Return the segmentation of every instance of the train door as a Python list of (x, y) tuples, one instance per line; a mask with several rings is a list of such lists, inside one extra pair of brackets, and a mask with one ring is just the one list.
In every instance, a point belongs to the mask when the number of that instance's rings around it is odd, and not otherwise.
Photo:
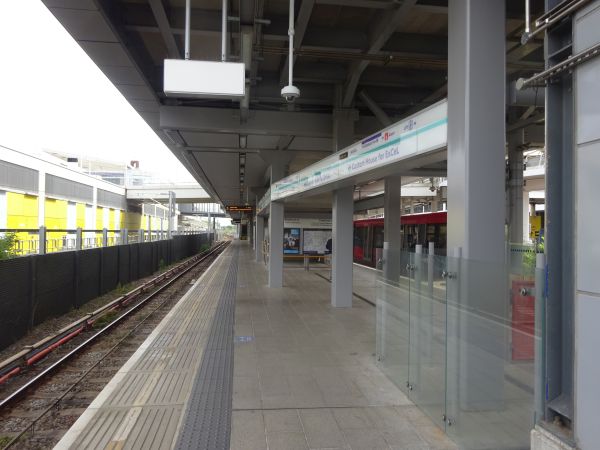
[(367, 226), (365, 227), (355, 227), (354, 240), (354, 261), (358, 263), (369, 265), (373, 265), (372, 244), (372, 226)]
[(373, 266), (379, 268), (379, 262), (383, 256), (384, 232), (383, 226), (377, 226), (377, 225), (373, 227)]

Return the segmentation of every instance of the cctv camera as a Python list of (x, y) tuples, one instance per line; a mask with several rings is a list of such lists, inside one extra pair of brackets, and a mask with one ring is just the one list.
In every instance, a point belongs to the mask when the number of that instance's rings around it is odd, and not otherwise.
[(300, 91), (297, 87), (292, 85), (289, 85), (282, 88), (281, 93), (282, 97), (284, 97), (286, 101), (290, 103), (294, 102), (296, 98), (300, 97)]

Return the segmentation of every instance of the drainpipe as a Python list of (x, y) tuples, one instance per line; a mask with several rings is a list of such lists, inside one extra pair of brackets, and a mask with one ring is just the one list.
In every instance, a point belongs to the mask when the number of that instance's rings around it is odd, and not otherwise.
[(185, 60), (190, 60), (190, 27), (191, 5), (191, 0), (186, 0), (185, 13), (185, 56), (184, 54)]
[(227, 13), (228, 5), (227, 0), (222, 0), (222, 38), (221, 45), (222, 49), (221, 54), (221, 61), (224, 62), (227, 60)]

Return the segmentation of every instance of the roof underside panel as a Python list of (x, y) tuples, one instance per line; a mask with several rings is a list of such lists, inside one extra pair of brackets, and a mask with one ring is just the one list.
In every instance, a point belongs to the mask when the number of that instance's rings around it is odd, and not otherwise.
[[(288, 171), (296, 171), (326, 155), (333, 147), (333, 112), (342, 105), (357, 113), (353, 139), (358, 139), (383, 127), (373, 111), (372, 104), (394, 121), (436, 102), (446, 95), (447, 58), (447, 0), (406, 0), (402, 2), (379, 0), (300, 0), (296, 2), (296, 26), (294, 83), (301, 89), (301, 97), (291, 106), (281, 98), (280, 90), (287, 82), (288, 0), (247, 0), (230, 2), (228, 44), (229, 61), (241, 61), (244, 51), (241, 47), (241, 32), (250, 33), (251, 48), (246, 50), (251, 62), (246, 71), (248, 96), (243, 102), (220, 99), (166, 98), (162, 90), (163, 60), (168, 57), (182, 57), (184, 49), (185, 0), (43, 0), (46, 5), (115, 86), (208, 191), (223, 203), (239, 203), (240, 193), (253, 203), (251, 190), (265, 188), (265, 172), (270, 160), (284, 160)], [(533, 40), (523, 47), (518, 41), (523, 27), (524, 5), (522, 0), (507, 0), (507, 72), (510, 80), (529, 75), (543, 68), (542, 40)], [(191, 59), (221, 60), (221, 0), (193, 0), (191, 20)], [(509, 116), (517, 118), (532, 113), (523, 105), (510, 107)], [(543, 10), (543, 0), (531, 0), (532, 18)]]

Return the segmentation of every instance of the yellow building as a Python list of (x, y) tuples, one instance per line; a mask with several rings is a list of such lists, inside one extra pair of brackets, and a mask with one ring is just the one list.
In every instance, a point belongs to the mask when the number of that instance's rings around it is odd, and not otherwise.
[(83, 229), (83, 248), (102, 246), (103, 228), (107, 230), (108, 245), (119, 244), (120, 229), (152, 231), (166, 230), (168, 225), (166, 208), (160, 205), (143, 205), (140, 212), (127, 210), (126, 192), (124, 188), (86, 174), (67, 166), (59, 160), (52, 161), (50, 156), (31, 155), (0, 146), (0, 230), (17, 233), (17, 251), (20, 255), (39, 252), (39, 230), (42, 225), (46, 228), (46, 252), (75, 249), (77, 237), (76, 228)]

